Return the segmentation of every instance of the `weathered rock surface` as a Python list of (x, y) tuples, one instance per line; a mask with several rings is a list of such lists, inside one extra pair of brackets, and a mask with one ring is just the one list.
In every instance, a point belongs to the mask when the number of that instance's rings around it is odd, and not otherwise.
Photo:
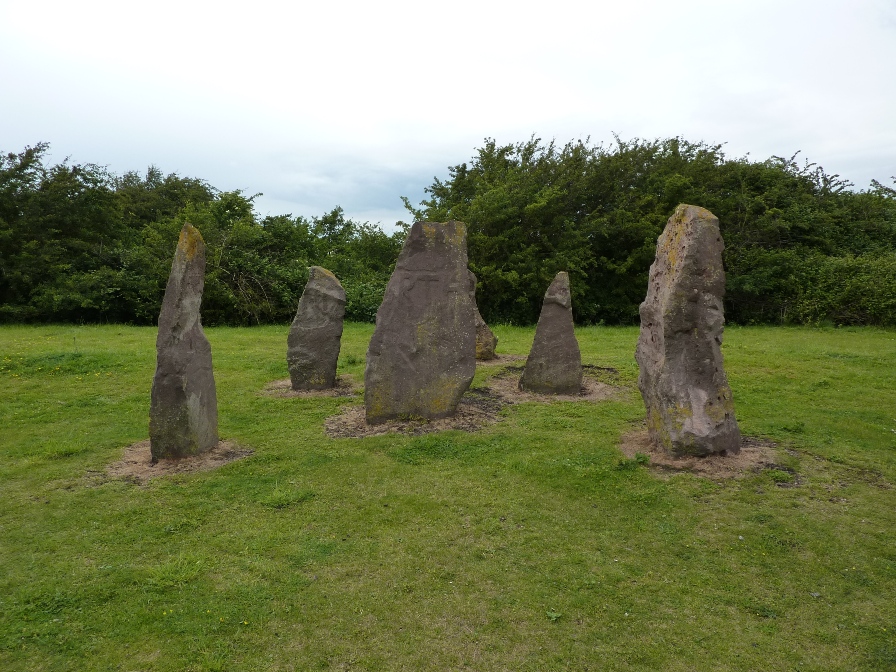
[(346, 294), (338, 279), (330, 271), (318, 266), (312, 266), (289, 333), (287, 345), (287, 361), (293, 390), (315, 390), (328, 389), (335, 386), (337, 363), (341, 345), (346, 299)]
[(200, 323), (200, 307), (204, 286), (205, 260), (205, 244), (199, 231), (188, 223), (182, 229), (176, 250), (161, 309), (157, 339), (157, 365), (152, 385), (149, 428), (152, 460), (179, 458), (204, 452), (216, 446), (218, 441), (216, 387), (213, 375), (211, 348)]
[(368, 349), (365, 373), (365, 406), (367, 423), (374, 424), (398, 417), (442, 418), (453, 415), (464, 392), (468, 389), (475, 372), (475, 322), (467, 265), (466, 228), (462, 223), (451, 221), (446, 223), (418, 222), (413, 225), (386, 289), (383, 301), (377, 313), (375, 330)]
[(498, 340), (482, 317), (478, 309), (475, 297), (477, 277), (469, 270), (471, 293), (471, 299), (473, 303), (476, 335), (476, 359), (483, 361), (491, 360), (496, 358), (495, 350), (497, 345)]
[(532, 348), (520, 380), (520, 389), (543, 394), (580, 394), (582, 385), (582, 367), (580, 350), (574, 332), (569, 279), (567, 272), (558, 272), (545, 294)]
[(717, 217), (703, 208), (682, 204), (677, 207), (658, 240), (655, 260), (650, 270), (647, 298), (640, 306), (641, 328), (635, 356), (640, 368), (639, 385), (646, 406), (648, 427), (652, 442), (677, 455), (705, 455), (724, 452), (735, 453), (740, 450), (740, 432), (735, 418), (732, 396), (724, 370), (721, 349), (724, 322), (723, 309), (725, 278), (722, 262), (723, 243)]

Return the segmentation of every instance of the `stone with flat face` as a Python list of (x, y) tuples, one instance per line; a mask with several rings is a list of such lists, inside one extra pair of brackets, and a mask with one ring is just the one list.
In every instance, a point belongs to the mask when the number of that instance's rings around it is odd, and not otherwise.
[(520, 389), (545, 394), (580, 394), (582, 385), (582, 367), (580, 350), (575, 336), (568, 273), (560, 271), (555, 277), (545, 295), (532, 347), (520, 380)]
[(471, 271), (469, 272), (470, 280), (471, 301), (473, 301), (476, 335), (476, 359), (483, 361), (491, 360), (496, 358), (495, 350), (498, 340), (482, 317), (478, 309), (475, 298), (477, 278)]
[(180, 234), (160, 313), (157, 340), (157, 365), (152, 385), (150, 413), (150, 436), (152, 460), (179, 458), (204, 452), (216, 446), (218, 441), (216, 387), (213, 375), (211, 348), (200, 323), (200, 306), (204, 287), (205, 245), (199, 230), (187, 223)]
[(442, 418), (453, 415), (464, 392), (468, 389), (475, 372), (475, 323), (473, 303), (469, 289), (465, 224), (450, 221), (446, 223), (417, 222), (412, 226), (387, 287), (383, 301), (377, 313), (375, 330), (368, 349), (365, 373), (365, 406), (367, 423), (374, 424), (400, 417)]
[(346, 294), (338, 279), (330, 271), (318, 266), (312, 266), (290, 330), (287, 345), (287, 361), (293, 390), (313, 390), (328, 389), (335, 386), (338, 357), (340, 351), (346, 300)]
[(723, 243), (717, 218), (707, 209), (683, 204), (677, 207), (658, 240), (655, 260), (650, 269), (647, 297), (640, 307), (641, 324), (636, 356), (640, 371), (638, 384), (646, 406), (649, 433), (653, 442), (678, 455), (705, 455), (717, 453), (737, 453), (740, 448), (740, 432), (735, 418), (732, 395), (724, 370), (721, 349), (724, 322), (723, 305), (725, 278), (722, 262)]

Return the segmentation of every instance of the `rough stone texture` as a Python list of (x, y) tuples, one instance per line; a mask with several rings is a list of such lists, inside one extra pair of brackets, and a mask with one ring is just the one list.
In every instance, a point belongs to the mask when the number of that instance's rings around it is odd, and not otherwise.
[(476, 359), (483, 361), (491, 360), (496, 358), (495, 350), (497, 345), (498, 340), (486, 323), (479, 312), (475, 297), (477, 279), (475, 275), (469, 270), (471, 299), (473, 303), (476, 335)]
[(184, 457), (204, 452), (216, 446), (218, 442), (216, 390), (213, 374), (211, 348), (200, 323), (200, 307), (204, 285), (205, 261), (205, 245), (199, 230), (185, 223), (179, 238), (161, 309), (157, 339), (157, 365), (152, 385), (149, 428), (152, 460)]
[(310, 268), (309, 279), (305, 287), (289, 332), (287, 347), (287, 361), (293, 390), (319, 390), (333, 388), (336, 382), (336, 368), (341, 345), (346, 298), (345, 292), (338, 279), (329, 271), (317, 265)]
[(374, 424), (401, 417), (441, 418), (453, 415), (464, 392), (468, 389), (475, 372), (475, 320), (467, 266), (466, 227), (462, 223), (451, 221), (446, 223), (416, 222), (412, 227), (386, 289), (383, 301), (377, 313), (375, 330), (368, 349), (365, 376), (365, 408), (367, 423)]
[(677, 207), (658, 240), (655, 260), (650, 270), (647, 298), (640, 306), (641, 326), (636, 355), (640, 370), (639, 385), (647, 411), (648, 430), (652, 441), (676, 455), (705, 455), (724, 452), (735, 453), (740, 450), (740, 433), (735, 417), (731, 391), (724, 371), (721, 347), (724, 321), (723, 302), (725, 279), (722, 261), (723, 244), (717, 218), (704, 208), (682, 204)]
[(580, 349), (574, 334), (569, 278), (567, 272), (558, 272), (545, 295), (532, 347), (519, 383), (520, 389), (545, 394), (579, 394), (582, 386), (582, 369)]

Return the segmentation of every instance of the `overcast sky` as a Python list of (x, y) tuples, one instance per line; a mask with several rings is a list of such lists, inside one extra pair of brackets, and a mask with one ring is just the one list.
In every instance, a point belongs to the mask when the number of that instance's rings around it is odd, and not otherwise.
[(51, 160), (102, 164), (118, 174), (156, 164), (163, 172), (204, 179), (219, 189), (265, 194), (256, 200), (258, 213), (313, 216), (341, 205), (350, 217), (391, 227), (397, 219), (408, 220), (399, 196), (419, 202), (434, 176), (447, 177), (447, 166), (468, 161), (487, 136), (509, 144), (535, 136), (560, 142), (589, 137), (595, 142), (610, 142), (614, 132), (625, 139), (681, 136), (691, 141), (725, 142), (728, 156), (800, 155), (866, 188), (873, 177), (889, 185), (896, 172), (896, 0), (685, 0), (569, 1), (338, 2), (167, 2), (0, 0), (0, 152), (16, 152), (42, 141), (51, 142)]

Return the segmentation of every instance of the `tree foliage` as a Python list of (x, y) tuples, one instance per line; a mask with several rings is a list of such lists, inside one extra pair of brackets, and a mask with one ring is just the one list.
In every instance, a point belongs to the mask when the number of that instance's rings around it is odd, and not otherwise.
[[(433, 221), (460, 220), (468, 225), (470, 266), (479, 278), (478, 304), (487, 321), (527, 324), (537, 319), (544, 291), (558, 270), (570, 272), (576, 320), (581, 323), (636, 323), (657, 238), (677, 203), (685, 202), (706, 207), (719, 217), (726, 248), (727, 318), (740, 323), (819, 322), (896, 325), (896, 190), (877, 182), (864, 191), (810, 163), (776, 156), (764, 161), (726, 157), (720, 145), (671, 139), (617, 141), (607, 146), (580, 140), (561, 145), (536, 139), (503, 146), (488, 138), (469, 161), (449, 168), (447, 180), (435, 179), (418, 208), (403, 199), (414, 218)], [(406, 231), (387, 234), (377, 227), (346, 218), (341, 207), (310, 219), (288, 215), (257, 217), (251, 195), (219, 191), (203, 180), (163, 174), (158, 168), (116, 176), (93, 164), (46, 164), (47, 143), (0, 156), (0, 321), (126, 322), (151, 325), (157, 318), (179, 232), (187, 220), (199, 228), (207, 244), (207, 273), (202, 315), (205, 323), (239, 325), (289, 321), (292, 317), (312, 264), (333, 270), (346, 289), (348, 319), (373, 321)]]
[(403, 240), (402, 233), (387, 235), (378, 228), (346, 219), (340, 207), (312, 220), (286, 215), (259, 219), (253, 209), (253, 198), (238, 192), (220, 192), (202, 180), (165, 175), (151, 166), (143, 177), (132, 171), (118, 178), (96, 165), (43, 164), (48, 145), (42, 144), (0, 157), (0, 321), (156, 322), (179, 233), (187, 220), (200, 229), (207, 245), (206, 289), (203, 298), (203, 321), (207, 324), (252, 324), (289, 321), (294, 313), (311, 265), (322, 265), (336, 273), (348, 290), (347, 317), (359, 320), (372, 320)]
[[(405, 199), (406, 207), (419, 219), (464, 221), (468, 225), (471, 267), (480, 280), (479, 308), (487, 320), (531, 324), (537, 317), (543, 292), (558, 269), (569, 271), (571, 278), (577, 322), (635, 323), (643, 297), (657, 239), (675, 206), (683, 202), (704, 206), (718, 216), (726, 246), (727, 289), (726, 310), (729, 318), (742, 323), (842, 319), (841, 299), (834, 289), (857, 261), (836, 263), (830, 259), (878, 259), (869, 265), (884, 272), (891, 268), (884, 260), (896, 250), (896, 192), (876, 182), (870, 191), (853, 192), (849, 183), (811, 163), (777, 157), (761, 162), (726, 158), (720, 146), (678, 138), (650, 141), (617, 139), (610, 147), (579, 141), (560, 146), (533, 138), (524, 143), (501, 145), (488, 138), (470, 161), (450, 168), (447, 181), (436, 179), (426, 192), (430, 195), (416, 209)], [(831, 293), (813, 300), (814, 309), (806, 309), (809, 292), (815, 297), (820, 290), (814, 280), (824, 264)], [(875, 323), (896, 324), (896, 313), (869, 309), (861, 319)]]

